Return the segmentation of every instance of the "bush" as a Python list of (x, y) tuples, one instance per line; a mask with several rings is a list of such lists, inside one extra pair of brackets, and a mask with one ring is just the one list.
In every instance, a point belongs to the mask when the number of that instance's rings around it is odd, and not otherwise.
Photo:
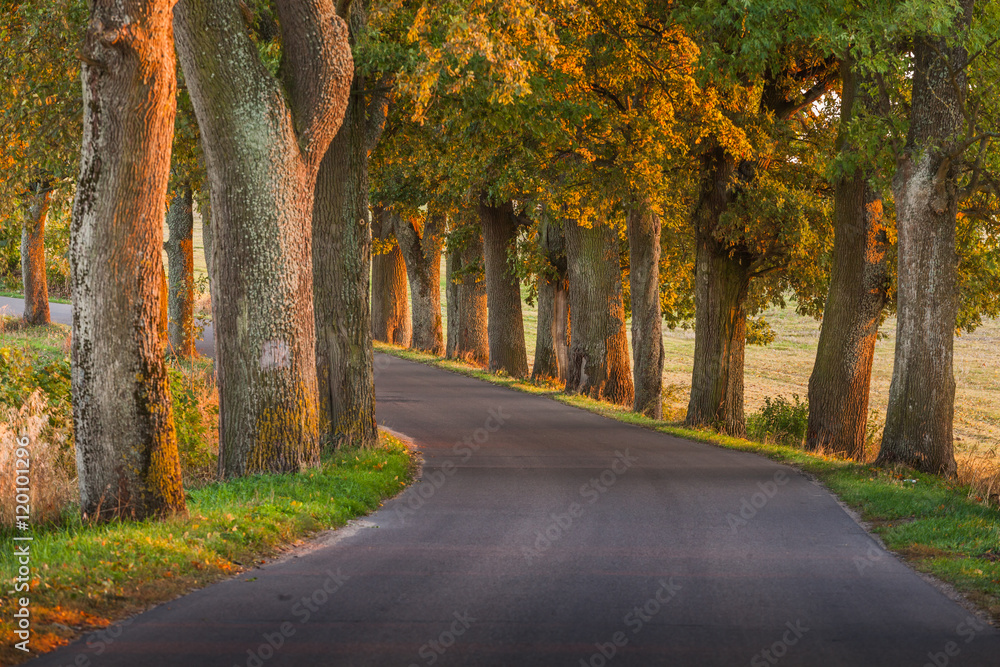
[(218, 394), (211, 363), (206, 361), (172, 363), (169, 368), (170, 385), (175, 426), (185, 487), (196, 486), (215, 480), (217, 475), (218, 439)]
[(801, 401), (797, 394), (792, 394), (793, 402), (788, 401), (785, 397), (779, 396), (773, 399), (765, 397), (763, 407), (747, 419), (747, 433), (750, 438), (764, 442), (772, 442), (799, 447), (804, 443), (808, 421), (808, 403)]

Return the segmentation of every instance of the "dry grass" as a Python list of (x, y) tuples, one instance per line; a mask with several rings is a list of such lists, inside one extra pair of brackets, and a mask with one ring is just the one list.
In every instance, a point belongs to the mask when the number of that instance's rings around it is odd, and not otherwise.
[[(63, 510), (77, 498), (76, 482), (70, 471), (74, 469), (73, 462), (67, 460), (69, 450), (62, 438), (66, 437), (66, 433), (48, 428), (49, 420), (47, 400), (40, 390), (35, 390), (20, 409), (4, 409), (0, 415), (0, 525), (12, 526), (17, 515), (17, 476), (28, 477), (30, 520), (32, 525), (58, 520)], [(18, 449), (27, 450), (28, 472), (18, 468)]]

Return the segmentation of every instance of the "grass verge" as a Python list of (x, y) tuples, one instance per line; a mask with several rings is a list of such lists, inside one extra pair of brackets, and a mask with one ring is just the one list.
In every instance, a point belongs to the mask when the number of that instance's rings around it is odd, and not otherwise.
[[(374, 511), (384, 499), (395, 495), (412, 479), (415, 464), (405, 444), (383, 432), (380, 447), (372, 450), (345, 448), (324, 456), (321, 467), (296, 474), (261, 475), (206, 485), (186, 492), (189, 515), (160, 521), (120, 522), (102, 525), (85, 524), (77, 517), (65, 525), (35, 528), (30, 548), (31, 558), (30, 592), (16, 594), (30, 597), (31, 629), (31, 655), (14, 648), (13, 597), (7, 585), (0, 592), (4, 613), (0, 621), (0, 664), (16, 664), (66, 643), (84, 633), (262, 563), (321, 530), (339, 527), (352, 518)], [(17, 571), (11, 530), (0, 531), (4, 549), (0, 550), (0, 566), (14, 578)]]
[(427, 364), (529, 393), (540, 395), (617, 420), (695, 441), (759, 454), (793, 466), (816, 477), (867, 523), (870, 530), (880, 537), (888, 548), (902, 557), (916, 570), (930, 574), (949, 584), (982, 609), (996, 622), (1000, 622), (1000, 512), (980, 502), (970, 487), (902, 467), (889, 469), (808, 452), (788, 446), (763, 443), (725, 436), (709, 430), (696, 430), (642, 416), (622, 407), (582, 396), (564, 394), (558, 386), (490, 374), (479, 367), (377, 342), (376, 351)]

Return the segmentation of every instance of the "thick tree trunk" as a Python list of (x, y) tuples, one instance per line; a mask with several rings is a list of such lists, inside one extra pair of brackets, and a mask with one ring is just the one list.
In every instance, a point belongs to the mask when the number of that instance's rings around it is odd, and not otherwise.
[(532, 379), (553, 378), (565, 383), (568, 361), (568, 349), (566, 336), (568, 327), (568, 291), (565, 241), (561, 227), (543, 220), (539, 227), (539, 239), (540, 249), (548, 264), (545, 271), (538, 277), (538, 309), (535, 357), (532, 372)]
[[(955, 384), (953, 369), (953, 345), (958, 309), (955, 236), (959, 198), (958, 183), (961, 168), (956, 159), (949, 158), (960, 141), (964, 118), (961, 106), (967, 85), (965, 65), (969, 59), (964, 47), (922, 37), (915, 40), (913, 86), (910, 129), (905, 149), (898, 158), (893, 187), (897, 209), (898, 251), (897, 332), (893, 375), (878, 463), (903, 463), (922, 471), (952, 476), (957, 471), (953, 448), (953, 427)], [(958, 34), (971, 20), (973, 0), (962, 0), (963, 13), (954, 33)]]
[(160, 323), (164, 211), (174, 123), (176, 86), (170, 0), (96, 0), (91, 3), (91, 17), (82, 52), (84, 127), (80, 174), (73, 210), (70, 250), (73, 299), (72, 378), (75, 445), (83, 515), (98, 519), (150, 517), (186, 510)]
[(167, 223), (169, 237), (165, 245), (168, 261), (169, 276), (168, 313), (168, 334), (170, 350), (176, 357), (187, 358), (195, 357), (194, 312), (193, 212), (192, 192), (190, 186), (184, 185), (175, 193), (167, 213)]
[(33, 183), (30, 198), (27, 204), (22, 226), (21, 247), (21, 262), (24, 293), (24, 302), (23, 319), (30, 325), (43, 325), (51, 323), (48, 299), (44, 236), (45, 226), (50, 205), (52, 190), (46, 183)]
[(407, 295), (407, 278), (405, 261), (394, 235), (392, 223), (386, 210), (376, 206), (372, 219), (373, 238), (377, 239), (382, 247), (391, 243), (391, 250), (374, 255), (372, 259), (372, 325), (373, 339), (401, 346), (409, 346), (412, 338), (409, 303)]
[[(371, 232), (369, 218), (369, 182), (367, 141), (368, 123), (364, 75), (356, 72), (345, 118), (321, 165), (317, 182), (313, 222), (314, 303), (315, 308), (317, 377), (320, 397), (321, 437), (329, 446), (347, 443), (372, 448), (377, 444), (369, 284), (371, 269)], [(355, 2), (350, 22), (352, 37), (365, 28), (366, 12), (362, 2)]]
[(635, 394), (633, 409), (649, 417), (659, 420), (662, 416), (662, 377), (664, 358), (660, 294), (659, 289), (660, 235), (661, 227), (659, 217), (652, 209), (648, 199), (638, 199), (629, 210), (627, 216), (627, 227), (630, 252), (630, 290), (632, 317), (632, 341)]
[(496, 207), (481, 201), (478, 208), (483, 240), (488, 319), (489, 370), (494, 373), (501, 371), (512, 377), (519, 378), (527, 377), (529, 371), (527, 363), (519, 280), (512, 266), (509, 255), (515, 243), (518, 226), (511, 201)]
[(420, 219), (409, 215), (404, 216), (394, 211), (389, 213), (397, 241), (405, 262), (410, 287), (412, 330), (411, 348), (437, 355), (444, 355), (444, 334), (442, 325), (440, 281), (441, 277), (441, 253), (447, 217), (431, 204), (422, 225)]
[(719, 242), (714, 235), (719, 219), (730, 201), (730, 183), (736, 168), (735, 162), (720, 146), (705, 155), (703, 167), (703, 184), (695, 214), (696, 239), (695, 316), (695, 345), (691, 393), (685, 424), (689, 426), (713, 426), (725, 433), (740, 437), (745, 436), (745, 419), (743, 397), (746, 308), (752, 260), (746, 252)]
[[(805, 447), (812, 450), (818, 449), (860, 460), (864, 453), (871, 375), (876, 338), (887, 296), (886, 230), (881, 201), (869, 184), (870, 173), (858, 167), (840, 177), (835, 184), (834, 207), (835, 238), (830, 286), (826, 302), (815, 364), (809, 383), (808, 395), (809, 417)], [(841, 130), (843, 137), (859, 99), (859, 82), (846, 62), (842, 67)], [(841, 139), (840, 151), (846, 152), (856, 150)]]
[(445, 286), (446, 311), (447, 317), (446, 344), (445, 356), (450, 359), (455, 358), (455, 352), (458, 346), (459, 326), (459, 284), (455, 281), (461, 277), (455, 275), (457, 268), (461, 266), (460, 250), (449, 247), (445, 252), (446, 261), (445, 276), (446, 281)]
[(213, 249), (218, 277), (218, 295), (213, 297), (220, 407), (220, 472), (227, 477), (266, 471), (294, 471), (318, 462), (319, 427), (311, 233), (315, 187), (319, 166), (343, 120), (354, 70), (345, 22), (336, 16), (332, 0), (286, 0), (278, 4), (286, 76), (293, 78), (284, 88), (264, 68), (237, 4), (227, 0), (181, 0), (175, 12), (178, 50), (199, 124), (211, 189)]
[[(487, 297), (483, 267), (484, 262), (482, 239), (478, 231), (450, 254), (449, 287), (455, 291), (449, 291), (449, 318), (455, 318), (454, 334), (452, 331), (452, 321), (449, 319), (449, 357), (484, 366), (489, 362), (489, 351)], [(455, 299), (454, 314), (452, 308), (452, 293)], [(450, 338), (454, 335), (454, 347)]]
[(630, 365), (624, 310), (618, 240), (615, 230), (610, 225), (596, 225), (591, 228), (582, 227), (574, 221), (565, 221), (564, 228), (568, 266), (569, 294), (573, 328), (568, 361), (566, 390), (623, 405), (632, 405), (634, 398), (634, 389)]

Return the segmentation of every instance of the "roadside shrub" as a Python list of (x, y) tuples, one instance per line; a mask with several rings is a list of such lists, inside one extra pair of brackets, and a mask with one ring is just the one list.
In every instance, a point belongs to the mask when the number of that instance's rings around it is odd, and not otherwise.
[(792, 394), (792, 402), (780, 395), (774, 398), (765, 397), (763, 407), (747, 418), (747, 433), (750, 438), (764, 442), (771, 442), (794, 446), (802, 446), (805, 439), (808, 420), (808, 404), (800, 399), (797, 394)]
[(190, 362), (178, 362), (170, 364), (169, 375), (175, 426), (185, 487), (200, 486), (217, 478), (218, 438), (218, 394), (211, 363), (203, 359)]

